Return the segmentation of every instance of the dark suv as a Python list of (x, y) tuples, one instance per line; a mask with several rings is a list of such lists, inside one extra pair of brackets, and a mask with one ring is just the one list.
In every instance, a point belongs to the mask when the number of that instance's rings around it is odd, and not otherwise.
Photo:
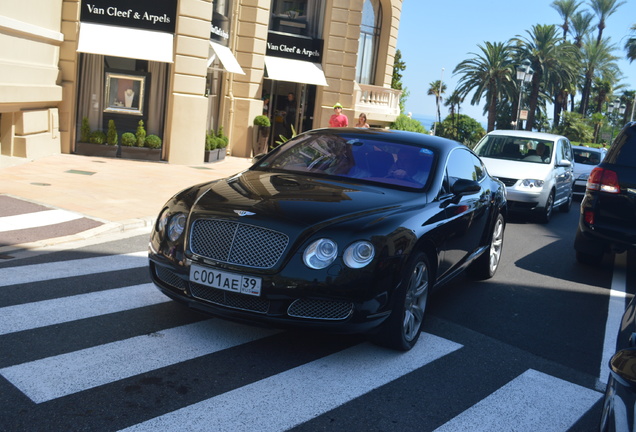
[(588, 264), (600, 263), (605, 251), (619, 252), (636, 247), (636, 121), (627, 124), (617, 137), (601, 164), (592, 170), (587, 182), (585, 195), (581, 204), (581, 214), (574, 244), (577, 261)]

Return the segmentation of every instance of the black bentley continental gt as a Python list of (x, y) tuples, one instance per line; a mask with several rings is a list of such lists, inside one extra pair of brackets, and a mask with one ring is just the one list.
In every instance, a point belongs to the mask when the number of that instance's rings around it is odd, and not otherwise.
[(252, 167), (229, 178), (196, 185), (177, 193), (162, 209), (151, 234), (149, 255), (151, 279), (164, 294), (193, 308), (219, 317), (248, 322), (319, 329), (329, 332), (367, 333), (375, 343), (400, 350), (413, 348), (421, 331), (429, 292), (466, 268), (477, 279), (488, 279), (496, 273), (502, 251), (506, 214), (505, 185), (490, 176), (480, 159), (464, 145), (445, 139), (417, 133), (369, 129), (342, 128), (313, 130), (300, 135), (257, 159)]

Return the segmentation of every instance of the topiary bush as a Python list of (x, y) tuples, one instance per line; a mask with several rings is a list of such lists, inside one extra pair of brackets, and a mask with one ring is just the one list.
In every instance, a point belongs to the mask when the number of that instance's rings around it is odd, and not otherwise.
[(224, 136), (223, 128), (221, 125), (218, 130), (217, 137), (218, 143), (217, 148), (225, 148), (228, 146), (229, 142), (229, 138), (225, 135)]
[(80, 132), (80, 142), (90, 142), (90, 138), (91, 132), (88, 117), (83, 117)]
[(91, 143), (98, 144), (104, 144), (106, 141), (106, 135), (103, 131), (97, 130), (91, 133), (89, 138), (89, 142)]
[(217, 148), (217, 140), (215, 135), (213, 131), (209, 131), (206, 135), (205, 144), (205, 151), (209, 151), (213, 150)]
[(157, 148), (161, 148), (162, 142), (161, 138), (156, 135), (152, 134), (146, 137), (145, 142), (145, 147), (159, 149)]
[(135, 146), (137, 143), (137, 138), (134, 133), (129, 132), (125, 132), (127, 133), (122, 134), (121, 140), (121, 144), (124, 146)]
[(144, 127), (144, 123), (142, 119), (138, 122), (138, 126), (135, 134), (136, 138), (136, 142), (138, 147), (143, 147), (145, 143), (146, 139), (147, 133)]
[(257, 126), (267, 127), (271, 127), (271, 123), (268, 117), (263, 115), (259, 115), (254, 118), (253, 124)]
[(108, 129), (106, 137), (107, 143), (110, 145), (117, 145), (118, 143), (118, 135), (117, 130), (115, 126), (114, 120), (110, 119), (108, 123)]

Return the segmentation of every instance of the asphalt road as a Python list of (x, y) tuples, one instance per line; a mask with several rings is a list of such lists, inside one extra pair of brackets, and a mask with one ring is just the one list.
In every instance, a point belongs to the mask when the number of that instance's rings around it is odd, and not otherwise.
[[(0, 263), (0, 431), (150, 430), (307, 431), (457, 431), (464, 430), (567, 431), (596, 431), (600, 411), (601, 387), (608, 370), (602, 367), (609, 296), (615, 265), (610, 256), (599, 268), (584, 267), (575, 262), (572, 244), (577, 218), (575, 206), (569, 214), (557, 213), (547, 226), (514, 217), (507, 226), (501, 268), (492, 280), (477, 283), (462, 277), (437, 291), (431, 298), (425, 332), (415, 349), (404, 355), (370, 345), (361, 337), (282, 331), (239, 325), (191, 312), (161, 295), (149, 282), (146, 257), (147, 235), (99, 242)], [(635, 293), (635, 256), (625, 254), (628, 293)]]

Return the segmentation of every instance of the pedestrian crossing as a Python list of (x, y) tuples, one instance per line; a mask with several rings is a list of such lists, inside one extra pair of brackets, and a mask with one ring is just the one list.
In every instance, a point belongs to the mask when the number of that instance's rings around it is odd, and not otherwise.
[[(3, 366), (0, 370), (0, 392), (17, 391), (26, 398), (21, 411), (43, 412), (71, 400), (74, 405), (96, 397), (101, 401), (105, 394), (115, 401), (131, 397), (125, 391), (135, 387), (132, 381), (157, 379), (176, 380), (175, 371), (209, 374), (210, 385), (220, 379), (214, 372), (242, 367), (246, 380), (239, 369), (209, 395), (190, 395), (178, 403), (166, 403), (164, 409), (139, 410), (127, 420), (129, 411), (113, 412), (108, 416), (119, 418), (116, 429), (128, 431), (284, 431), (297, 427), (378, 392), (427, 368), (443, 368), (456, 362), (457, 354), (468, 349), (463, 344), (427, 331), (413, 350), (403, 354), (363, 342), (312, 352), (290, 362), (286, 369), (284, 356), (295, 357), (293, 343), (271, 357), (281, 358), (281, 365), (269, 368), (261, 362), (268, 346), (285, 343), (286, 333), (280, 330), (259, 328), (216, 319), (206, 319), (118, 339), (112, 342), (93, 344), (89, 338), (82, 348)], [(132, 270), (147, 272), (146, 251), (0, 268), (0, 352), (11, 348), (7, 343), (36, 330), (41, 332), (80, 322), (88, 326), (98, 319), (120, 320), (125, 313), (150, 313), (149, 308), (171, 301), (149, 283), (92, 291), (86, 288), (87, 280), (102, 277), (116, 277), (120, 272)], [(418, 429), (445, 432), (472, 430), (566, 431), (603, 397), (599, 392), (532, 368), (526, 368), (519, 374), (512, 374), (506, 384), (494, 391), (474, 389), (470, 392), (485, 393), (469, 408), (444, 420), (421, 425)], [(64, 286), (64, 296), (29, 303), (30, 283), (42, 287), (42, 283), (56, 283)], [(444, 403), (437, 406), (421, 406), (419, 410), (444, 410)], [(436, 392), (433, 382), (421, 382), (421, 386), (431, 392)], [(252, 369), (264, 372), (253, 374), (246, 366)], [(0, 417), (7, 417), (0, 407)], [(5, 426), (11, 428), (11, 418)]]
[(0, 247), (6, 247), (19, 244), (32, 243), (76, 234), (103, 225), (103, 222), (88, 218), (80, 214), (60, 209), (55, 209), (9, 196), (0, 194)]

